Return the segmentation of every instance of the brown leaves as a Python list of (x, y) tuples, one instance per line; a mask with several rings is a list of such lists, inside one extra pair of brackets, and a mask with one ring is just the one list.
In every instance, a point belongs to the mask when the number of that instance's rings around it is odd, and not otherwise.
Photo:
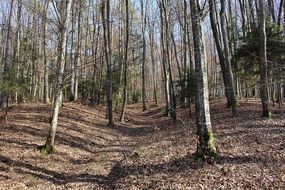
[(232, 119), (230, 111), (224, 108), (225, 102), (213, 102), (211, 111), (213, 127), (220, 153), (219, 163), (215, 165), (206, 165), (195, 158), (196, 145), (195, 132), (195, 121), (189, 120), (187, 110), (179, 109), (178, 117), (184, 122), (172, 123), (170, 119), (162, 117), (161, 108), (154, 107), (149, 111), (141, 113), (136, 110), (127, 110), (128, 123), (118, 125), (113, 129), (106, 128), (105, 111), (104, 107), (95, 109), (77, 104), (65, 104), (60, 115), (59, 129), (56, 136), (57, 154), (47, 156), (40, 153), (34, 148), (44, 142), (48, 125), (49, 111), (48, 107), (31, 104), (14, 108), (11, 112), (9, 124), (0, 127), (0, 187), (4, 189), (18, 188), (25, 189), (112, 189), (245, 189), (281, 189), (285, 187), (285, 124), (284, 109), (278, 110), (278, 114), (271, 120), (260, 119), (260, 104), (255, 102), (241, 103), (238, 117)]

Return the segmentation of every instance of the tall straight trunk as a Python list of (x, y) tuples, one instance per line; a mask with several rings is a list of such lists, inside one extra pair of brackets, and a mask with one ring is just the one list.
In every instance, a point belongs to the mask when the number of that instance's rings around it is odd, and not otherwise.
[(280, 109), (281, 105), (283, 105), (284, 90), (284, 84), (283, 79), (280, 79), (278, 83), (278, 88), (277, 86), (278, 90), (278, 98), (277, 96), (278, 100), (277, 98), (279, 106)]
[(277, 23), (279, 27), (281, 23), (282, 10), (284, 2), (284, 0), (281, 0), (280, 2), (279, 11), (278, 9), (278, 14)]
[[(96, 26), (98, 22), (99, 18), (99, 15), (96, 11), (96, 14), (94, 10), (92, 14), (93, 18), (93, 25), (92, 48), (93, 62), (94, 60), (93, 71), (92, 89), (91, 99), (91, 103), (94, 105), (96, 105), (98, 102), (98, 95), (99, 91), (96, 87), (97, 79), (97, 68), (98, 70), (97, 64), (98, 60), (97, 62), (99, 41), (100, 31), (100, 26), (99, 24), (97, 29)], [(92, 0), (92, 5), (95, 6), (93, 2)]]
[[(81, 96), (81, 100), (83, 103), (88, 101), (89, 95), (88, 96), (87, 85), (87, 70), (88, 54), (89, 49), (88, 42), (89, 41), (88, 37), (85, 38), (84, 51), (84, 55), (82, 76), (82, 83)], [(89, 33), (88, 28), (86, 32), (87, 33)], [(89, 18), (86, 18), (86, 22), (88, 19)]]
[(253, 5), (252, 2), (253, 4), (252, 0), (248, 0), (248, 3), (250, 11), (251, 17), (251, 21), (249, 21), (253, 23), (252, 24), (254, 27), (256, 25), (255, 21), (255, 17)]
[(124, 60), (124, 80), (123, 99), (121, 114), (120, 119), (121, 122), (124, 122), (125, 114), (125, 108), (127, 103), (128, 95), (128, 54), (129, 36), (129, 0), (125, 0), (125, 12), (126, 16), (125, 36), (125, 43)]
[(75, 70), (74, 87), (74, 101), (77, 101), (78, 97), (79, 73), (80, 64), (81, 60), (81, 49), (82, 45), (81, 40), (81, 28), (82, 10), (82, 0), (79, 0), (78, 6), (77, 21), (77, 44), (75, 58), (74, 68)]
[(150, 48), (151, 58), (152, 74), (153, 90), (153, 98), (155, 102), (156, 106), (158, 104), (157, 95), (157, 90), (155, 76), (156, 76), (155, 63), (155, 57), (154, 55), (155, 51), (154, 47), (155, 43), (154, 36), (154, 30), (153, 26), (150, 25), (155, 24), (149, 21), (149, 32)]
[(146, 18), (145, 11), (146, 13), (144, 6), (144, 0), (141, 0), (141, 9), (142, 25), (141, 29), (143, 41), (142, 47), (143, 45), (143, 50), (142, 67), (142, 99), (143, 107), (143, 111), (145, 111), (147, 110), (146, 103), (146, 95), (145, 76), (145, 70), (146, 54), (146, 45), (145, 32)]
[(43, 60), (44, 64), (44, 103), (49, 103), (49, 69), (49, 65), (47, 59), (46, 44), (46, 40), (47, 22), (47, 12), (49, 5), (49, 0), (47, 0), (45, 3), (44, 8), (44, 12), (42, 32), (43, 32), (42, 41)]
[(272, 0), (268, 0), (268, 6), (272, 19), (273, 22), (276, 23), (276, 19), (274, 5), (274, 1)]
[(160, 28), (161, 26), (160, 32), (161, 54), (160, 62), (162, 63), (163, 76), (164, 82), (165, 100), (166, 105), (165, 108), (165, 115), (167, 115), (168, 117), (169, 111), (170, 102), (169, 91), (169, 77), (166, 65), (166, 56), (165, 44), (164, 46), (165, 42), (164, 26), (163, 24), (165, 21), (165, 17), (164, 19), (163, 12), (162, 2), (161, 0), (159, 1), (160, 15)]
[(230, 107), (231, 105), (233, 115), (237, 115), (237, 105), (235, 89), (235, 84), (233, 76), (231, 63), (230, 56), (229, 45), (228, 38), (228, 34), (226, 28), (225, 4), (225, 0), (221, 0), (221, 10), (220, 14), (221, 22), (221, 30), (223, 39), (224, 51), (225, 64), (226, 68), (225, 69), (226, 74), (226, 79), (228, 82), (228, 92), (230, 103)]
[(222, 48), (222, 41), (218, 33), (218, 30), (216, 26), (217, 20), (216, 22), (215, 11), (215, 7), (214, 9), (215, 4), (215, 0), (209, 0), (210, 16), (211, 25), (213, 34), (215, 41), (216, 46), (221, 67), (224, 84), (228, 107), (232, 107), (232, 111), (235, 116), (237, 111), (236, 108), (236, 100), (234, 86), (234, 81), (232, 72), (231, 67), (229, 55), (229, 50), (228, 46), (227, 33), (225, 27), (225, 26), (224, 6), (221, 13), (221, 23), (222, 27), (221, 27), (224, 45), (224, 51)]
[(167, 66), (167, 76), (169, 80), (168, 86), (169, 94), (169, 101), (170, 105), (169, 110), (170, 115), (175, 122), (177, 118), (176, 113), (176, 100), (175, 95), (173, 82), (172, 75), (170, 49), (171, 40), (170, 13), (170, 2), (167, 0), (162, 0), (162, 5), (164, 16), (164, 27), (165, 41), (164, 46), (165, 44), (165, 59)]
[(58, 54), (56, 64), (57, 62), (57, 69), (56, 67), (57, 75), (57, 80), (55, 85), (54, 100), (52, 115), (49, 131), (45, 145), (40, 147), (41, 152), (46, 153), (53, 153), (55, 149), (54, 148), (54, 144), (55, 138), (58, 122), (58, 118), (59, 112), (62, 102), (63, 78), (64, 73), (65, 55), (66, 42), (68, 30), (69, 19), (71, 10), (72, 0), (70, 0), (66, 2), (65, 1), (61, 2), (59, 7), (57, 7), (57, 10), (59, 10), (60, 19), (58, 19), (59, 24), (58, 29), (58, 49), (57, 47)]
[[(22, 10), (22, 0), (18, 0), (18, 4), (17, 17), (17, 30), (16, 35), (15, 50), (14, 57), (14, 67), (16, 70), (16, 77), (18, 80), (19, 74), (19, 70), (20, 54), (20, 48), (21, 42), (20, 38), (21, 32), (21, 26)], [(18, 92), (15, 92), (15, 103), (18, 104)], [(15, 64), (19, 64), (17, 65), (15, 65)]]
[(211, 162), (216, 158), (217, 152), (215, 142), (215, 138), (212, 129), (210, 117), (209, 99), (208, 90), (208, 81), (207, 77), (205, 53), (203, 41), (203, 35), (201, 23), (201, 18), (199, 12), (199, 6), (198, 1), (194, 0), (190, 0), (191, 16), (192, 22), (192, 26), (195, 56), (195, 79), (196, 83), (195, 104), (196, 112), (197, 132), (198, 138), (197, 151), (197, 155), (202, 158), (207, 162)]
[(101, 9), (103, 24), (104, 47), (105, 55), (105, 59), (107, 67), (106, 84), (107, 113), (108, 121), (108, 127), (114, 127), (113, 116), (113, 111), (112, 92), (112, 74), (111, 51), (111, 42), (110, 23), (110, 0), (103, 0), (101, 3)]
[(258, 0), (259, 4), (259, 20), (260, 40), (260, 89), (262, 105), (262, 111), (263, 109), (262, 117), (265, 117), (270, 118), (271, 116), (270, 109), (269, 96), (268, 83), (267, 64), (267, 58), (266, 47), (267, 43), (266, 36), (266, 26), (265, 17), (264, 4), (264, 0)]
[(245, 10), (244, 1), (243, 0), (239, 0), (240, 8), (241, 15), (242, 19), (242, 27), (243, 37), (247, 36), (246, 35), (246, 25)]
[[(186, 104), (187, 102), (186, 92), (186, 88), (187, 82), (186, 83), (187, 71), (187, 37), (187, 5), (187, 1), (185, 0), (183, 0), (183, 41), (182, 39), (183, 43), (183, 83), (181, 84), (182, 90), (181, 88), (182, 92), (181, 98), (182, 104)], [(191, 114), (191, 105), (189, 106), (190, 110), (190, 116)], [(190, 88), (189, 90), (191, 90)], [(190, 105), (190, 102), (189, 103)]]
[(75, 7), (74, 3), (72, 6), (71, 21), (71, 38), (70, 36), (71, 44), (70, 58), (71, 62), (71, 80), (70, 85), (71, 85), (70, 89), (70, 93), (71, 97), (68, 99), (73, 100), (74, 100), (75, 88), (74, 90), (75, 84), (75, 31), (76, 19), (76, 15), (74, 9), (74, 5)]
[(174, 50), (174, 54), (177, 67), (179, 78), (179, 80), (182, 80), (182, 76), (179, 62), (178, 57), (177, 49), (176, 44), (174, 37), (173, 32), (171, 32), (171, 37)]
[(283, 2), (283, 32), (285, 32), (285, 2)]
[[(4, 54), (3, 58), (4, 66), (3, 77), (3, 81), (4, 81), (8, 80), (10, 67), (12, 58), (12, 29), (11, 25), (13, 13), (14, 0), (11, 0), (10, 5), (9, 14), (7, 22), (7, 32), (5, 46)], [(8, 102), (9, 96), (8, 92), (6, 92), (2, 91), (1, 93), (0, 108), (3, 109), (8, 109)]]
[[(184, 1), (184, 5), (185, 13), (184, 11), (185, 16), (184, 21), (186, 25), (185, 27), (186, 37), (187, 35), (186, 43), (189, 45), (184, 47), (187, 49), (188, 49), (188, 55), (190, 70), (190, 75), (188, 75), (186, 69), (185, 72), (185, 85), (186, 87), (186, 83), (187, 77), (192, 77), (192, 76), (194, 72), (193, 52), (192, 48), (191, 39), (190, 30), (191, 32), (190, 25), (187, 21), (187, 4), (186, 0)], [(188, 98), (189, 117), (190, 116), (192, 116), (192, 110), (191, 105), (193, 101), (194, 97), (191, 96), (191, 93)], [(189, 92), (194, 91), (194, 89), (190, 89)], [(186, 67), (186, 64), (185, 65)]]

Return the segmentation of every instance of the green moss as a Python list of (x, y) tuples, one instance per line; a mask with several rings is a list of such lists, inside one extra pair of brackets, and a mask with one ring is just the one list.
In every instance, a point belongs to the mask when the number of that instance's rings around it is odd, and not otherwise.
[(266, 112), (262, 114), (262, 118), (269, 119), (273, 118), (272, 117), (272, 113), (269, 111)]
[(194, 158), (195, 158), (195, 162), (196, 161), (199, 163), (204, 161), (205, 160), (204, 156), (201, 152), (197, 151)]
[(218, 160), (218, 151), (217, 149), (214, 135), (212, 131), (207, 131), (209, 132), (205, 133), (199, 141), (198, 145), (197, 146), (197, 151), (195, 155), (195, 159), (197, 162), (201, 162), (202, 161), (211, 164), (216, 163)]
[(110, 128), (114, 128), (115, 126), (113, 122), (110, 122), (106, 125)]
[(240, 107), (241, 105), (241, 104), (238, 100), (236, 103), (237, 107)]
[(165, 108), (163, 112), (162, 111), (162, 116), (163, 116), (167, 117), (169, 114), (169, 109)]
[(208, 146), (211, 154), (212, 154), (216, 155), (217, 153), (216, 144), (213, 132), (211, 131), (209, 131), (208, 134), (209, 139), (208, 140)]
[(42, 154), (51, 154), (56, 153), (56, 151), (54, 147), (55, 146), (44, 144), (46, 145), (39, 146), (38, 148)]

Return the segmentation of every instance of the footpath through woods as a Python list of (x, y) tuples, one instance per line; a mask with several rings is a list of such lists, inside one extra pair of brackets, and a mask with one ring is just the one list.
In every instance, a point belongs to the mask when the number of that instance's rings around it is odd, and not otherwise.
[[(178, 123), (173, 123), (170, 118), (163, 117), (163, 107), (150, 105), (149, 110), (145, 112), (137, 105), (128, 105), (125, 124), (117, 123), (114, 129), (106, 128), (105, 108), (101, 107), (94, 108), (73, 103), (65, 104), (61, 111), (56, 139), (57, 154), (43, 155), (35, 148), (44, 143), (48, 128), (50, 108), (44, 105), (30, 104), (10, 107), (8, 123), (1, 123), (0, 134), (0, 189), (138, 189), (185, 189), (189, 188), (196, 189), (223, 188), (230, 189), (280, 189), (285, 188), (285, 112), (284, 108), (274, 110), (273, 119), (265, 120), (260, 118), (260, 103), (253, 101), (241, 103), (239, 116), (233, 119), (230, 110), (224, 109), (225, 101), (215, 101), (210, 104), (213, 127), (216, 134), (220, 155), (220, 162), (214, 165), (205, 165), (194, 158), (196, 146), (195, 127), (194, 119), (189, 120), (188, 111), (184, 109), (178, 109)], [(119, 120), (117, 114), (115, 120)]]

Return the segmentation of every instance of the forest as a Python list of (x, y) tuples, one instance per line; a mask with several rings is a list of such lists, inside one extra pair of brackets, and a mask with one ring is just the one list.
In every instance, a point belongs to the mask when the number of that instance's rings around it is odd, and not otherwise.
[(183, 189), (285, 189), (285, 0), (0, 0), (0, 190), (51, 189)]

